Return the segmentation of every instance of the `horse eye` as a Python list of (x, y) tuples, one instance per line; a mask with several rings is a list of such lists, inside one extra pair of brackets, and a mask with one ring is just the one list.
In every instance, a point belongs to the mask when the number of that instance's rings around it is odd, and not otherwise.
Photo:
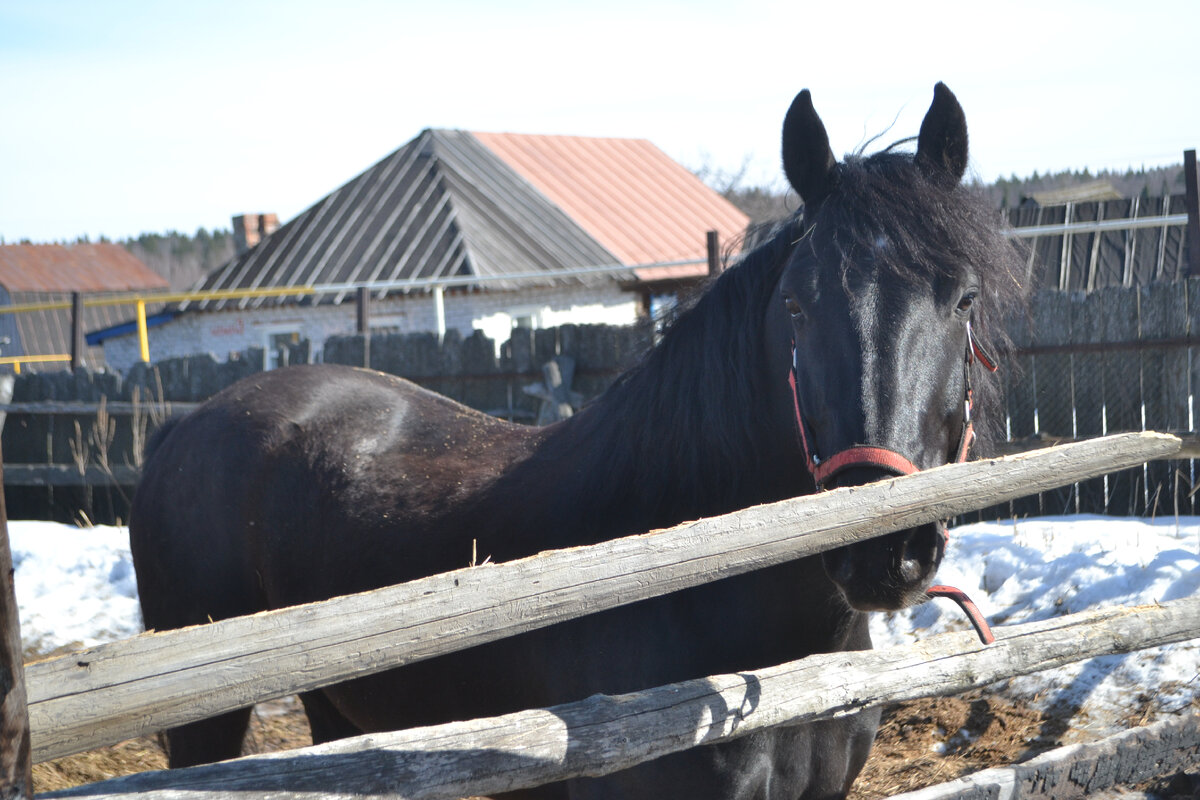
[(975, 292), (969, 292), (964, 294), (957, 306), (957, 309), (962, 312), (970, 310), (977, 296)]
[(802, 308), (795, 298), (789, 296), (784, 298), (784, 304), (787, 311), (793, 318), (798, 319), (803, 316), (803, 310)]

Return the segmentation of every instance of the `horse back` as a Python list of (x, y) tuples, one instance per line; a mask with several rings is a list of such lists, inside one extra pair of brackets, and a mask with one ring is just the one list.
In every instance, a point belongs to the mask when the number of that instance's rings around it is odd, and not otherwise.
[(470, 555), (464, 550), (458, 563), (428, 563), (440, 549), (422, 546), (435, 529), (429, 523), (495, 480), (509, 464), (527, 455), (539, 433), (476, 412), (399, 378), (366, 370), (332, 366), (293, 367), (248, 378), (231, 386), (159, 433), (149, 451), (131, 511), (130, 536), (147, 628), (177, 627), (363, 590), (465, 565)]

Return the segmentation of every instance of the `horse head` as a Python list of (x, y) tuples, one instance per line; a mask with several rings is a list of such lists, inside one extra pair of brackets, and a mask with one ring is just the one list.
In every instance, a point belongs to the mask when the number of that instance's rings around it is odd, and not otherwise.
[[(979, 220), (960, 183), (967, 163), (967, 132), (963, 111), (953, 94), (940, 82), (921, 129), (915, 154), (890, 150), (867, 157), (851, 156), (839, 164), (807, 90), (796, 96), (782, 129), (784, 173), (805, 204), (795, 222), (794, 245), (781, 272), (774, 313), (779, 321), (768, 330), (787, 330), (788, 388), (797, 434), (815, 490), (854, 486), (964, 459), (972, 437), (971, 384), (990, 363), (972, 333), (990, 289), (975, 238)], [(825, 571), (852, 607), (863, 611), (897, 609), (921, 600), (932, 582), (945, 550), (944, 526), (930, 523), (824, 553)]]

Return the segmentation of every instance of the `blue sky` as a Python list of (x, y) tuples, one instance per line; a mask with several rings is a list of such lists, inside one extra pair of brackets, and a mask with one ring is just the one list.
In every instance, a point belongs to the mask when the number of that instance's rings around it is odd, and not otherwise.
[(287, 220), (427, 127), (647, 138), (688, 167), (736, 172), (745, 163), (751, 183), (778, 182), (778, 136), (783, 114), (798, 89), (809, 87), (839, 154), (886, 130), (884, 141), (915, 134), (937, 80), (945, 80), (964, 104), (971, 133), (972, 170), (981, 179), (1069, 169), (1153, 166), (1181, 161), (1183, 149), (1200, 146), (1199, 60), (1189, 44), (1200, 27), (1200, 5), (1191, 0), (1155, 3), (1082, 2), (977, 4), (868, 2), (816, 4), (775, 0), (581, 3), (504, 0), (281, 2), (254, 0), (174, 3), (127, 0), (0, 0), (0, 238), (43, 241), (229, 226), (231, 214), (272, 210)]

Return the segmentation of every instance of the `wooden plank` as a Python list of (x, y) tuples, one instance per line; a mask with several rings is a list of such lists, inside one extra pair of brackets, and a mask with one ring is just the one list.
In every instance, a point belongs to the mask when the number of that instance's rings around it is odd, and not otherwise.
[[(1090, 353), (1080, 353), (1071, 355), (1071, 393), (1073, 405), (1073, 434), (1077, 439), (1107, 434), (1104, 405), (1104, 355)], [(1073, 342), (1095, 341), (1100, 337), (1104, 322), (1102, 307), (1098, 301), (1100, 293), (1092, 293), (1072, 305), (1071, 333)], [(1083, 513), (1105, 513), (1107, 509), (1107, 479), (1103, 476), (1076, 484), (1076, 511)], [(1102, 293), (1109, 293), (1112, 289), (1104, 289)]]
[[(1188, 428), (1186, 408), (1188, 393), (1186, 378), (1187, 370), (1187, 353), (1183, 349), (1154, 349), (1143, 351), (1142, 379), (1146, 429), (1155, 430)], [(1159, 339), (1185, 329), (1187, 316), (1184, 287), (1178, 283), (1159, 282), (1142, 288), (1140, 292), (1140, 335), (1147, 340)], [(1149, 516), (1157, 516), (1174, 513), (1178, 510), (1187, 513), (1187, 495), (1189, 488), (1186, 481), (1181, 485), (1183, 506), (1176, 499), (1176, 473), (1180, 462), (1162, 461), (1149, 464), (1144, 472), (1149, 488), (1150, 503)]]
[(6, 466), (4, 477), (4, 486), (103, 486), (107, 485), (136, 486), (140, 476), (140, 469), (125, 465), (110, 465), (111, 473), (94, 464), (87, 465), (85, 472), (81, 474), (77, 466), (73, 464), (11, 464)]
[[(84, 416), (95, 415), (100, 407), (99, 402), (53, 401), (7, 403), (0, 404), (0, 414), (6, 413), (14, 415), (24, 414)], [(201, 403), (191, 402), (168, 402), (164, 403), (117, 401), (106, 401), (105, 408), (110, 415), (131, 415), (135, 412), (148, 415), (153, 413), (167, 415), (189, 412), (198, 407)]]
[(962, 778), (916, 791), (893, 796), (890, 800), (966, 800), (970, 798), (1003, 797), (1012, 800), (1065, 800), (1088, 797), (1110, 788), (1138, 783), (1200, 766), (1200, 716), (1186, 715), (1120, 733), (1099, 741), (1065, 746), (1043, 754), (1021, 764), (984, 770)]
[[(1143, 429), (1141, 414), (1141, 351), (1122, 350), (1108, 354), (1105, 359), (1104, 396), (1109, 431), (1130, 431)], [(1101, 342), (1127, 342), (1140, 340), (1139, 318), (1140, 314), (1139, 289), (1135, 287), (1128, 290), (1112, 289), (1101, 297), (1103, 326), (1101, 332)], [(1107, 513), (1118, 515), (1129, 515), (1144, 507), (1144, 470), (1140, 467), (1110, 475), (1107, 479), (1108, 491)]]
[[(26, 693), (20, 623), (13, 579), (14, 572), (8, 534), (6, 510), (2, 491), (0, 494), (0, 798), (29, 798), (33, 796), (31, 771), (30, 722), (27, 712)], [(3, 464), (0, 458), (0, 482), (3, 477)]]
[[(1058, 436), (1073, 436), (1073, 411), (1072, 358), (1070, 354), (1046, 354), (1037, 357), (1036, 407), (1039, 427), (1038, 432)], [(1035, 294), (1033, 307), (1035, 336), (1039, 345), (1059, 345), (1071, 343), (1071, 323), (1075, 296), (1068, 292), (1043, 292)], [(1041, 493), (1041, 513), (1052, 514), (1074, 513), (1075, 509), (1075, 486), (1069, 485)], [(1068, 264), (1064, 259), (1062, 275), (1068, 274)]]
[(1187, 277), (1200, 277), (1200, 190), (1197, 185), (1200, 178), (1198, 171), (1196, 152), (1193, 148), (1184, 152), (1184, 169), (1187, 223), (1187, 264)]
[(605, 775), (693, 746), (730, 740), (780, 725), (796, 725), (837, 718), (888, 703), (979, 688), (1008, 677), (1027, 674), (1114, 652), (1125, 652), (1190, 639), (1200, 635), (1200, 598), (1193, 597), (1159, 605), (1103, 609), (998, 629), (996, 643), (984, 646), (970, 633), (940, 634), (915, 644), (874, 651), (821, 654), (774, 667), (731, 675), (713, 676), (621, 696), (599, 696), (547, 709), (397, 732), (372, 734), (290, 752), (251, 757), (181, 771), (145, 773), (42, 796), (198, 800), (212, 792), (235, 793), (244, 800), (272, 800), (301, 792), (336, 798), (397, 797), (412, 800), (441, 800), (510, 791), (581, 776)]
[(947, 518), (1014, 497), (1178, 451), (1179, 439), (1157, 433), (1119, 435), (1000, 459), (948, 465), (901, 478), (764, 505), (655, 532), (572, 549), (551, 552), (503, 564), (464, 569), (366, 593), (174, 631), (147, 634), (29, 666), (28, 676), (34, 759), (47, 760), (288, 695), (525, 632), (565, 620), (810, 555), (884, 533)]
[[(1005, 390), (1005, 431), (1009, 439), (1019, 439), (1037, 434), (1036, 407), (1036, 395), (1037, 371), (1036, 356), (1018, 354), (1033, 342), (1032, 318), (1024, 313), (1018, 312), (1005, 322), (1005, 328), (1011, 337), (1014, 352), (1003, 360), (1000, 373)], [(1015, 499), (997, 516), (1001, 518), (1036, 515), (1040, 510), (1041, 496), (1035, 494)]]

